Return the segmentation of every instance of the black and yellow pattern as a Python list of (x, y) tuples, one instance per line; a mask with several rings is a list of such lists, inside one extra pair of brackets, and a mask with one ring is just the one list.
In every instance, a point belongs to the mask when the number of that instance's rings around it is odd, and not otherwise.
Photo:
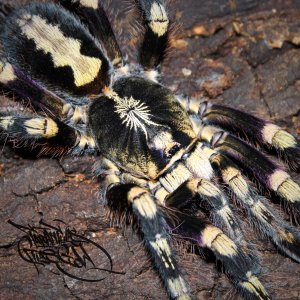
[(63, 97), (71, 96), (75, 97), (98, 94), (100, 93), (103, 86), (109, 84), (110, 80), (110, 65), (100, 46), (82, 24), (72, 15), (65, 10), (58, 6), (53, 4), (42, 5), (36, 4), (31, 4), (17, 11), (7, 20), (5, 28), (3, 43), (10, 64), (39, 82), (44, 83), (48, 89)]
[(291, 135), (276, 125), (232, 108), (188, 98), (175, 97), (170, 90), (159, 83), (159, 65), (163, 62), (169, 43), (171, 24), (164, 0), (133, 0), (134, 6), (139, 10), (145, 31), (138, 55), (138, 64), (126, 64), (100, 0), (54, 0), (58, 3), (31, 4), (17, 10), (7, 18), (1, 37), (3, 48), (0, 59), (0, 84), (16, 100), (26, 105), (26, 109), (0, 109), (0, 136), (17, 146), (28, 146), (40, 147), (42, 153), (57, 155), (69, 154), (76, 155), (96, 154), (101, 156), (94, 168), (94, 175), (100, 179), (104, 196), (111, 212), (121, 220), (133, 219), (137, 225), (170, 298), (180, 300), (190, 299), (188, 285), (184, 279), (172, 247), (172, 237), (178, 237), (189, 241), (197, 246), (209, 249), (223, 266), (231, 281), (246, 299), (269, 300), (270, 297), (259, 279), (261, 267), (254, 247), (245, 240), (235, 208), (230, 200), (232, 193), (246, 212), (250, 221), (261, 234), (271, 239), (280, 251), (300, 263), (300, 233), (295, 227), (283, 220), (275, 210), (269, 207), (267, 199), (260, 195), (244, 176), (255, 178), (268, 190), (275, 193), (286, 202), (294, 215), (300, 220), (300, 187), (282, 167), (249, 143), (259, 144), (269, 150), (274, 149), (289, 160), (290, 166), (296, 169), (300, 166), (299, 142)]
[(164, 0), (134, 0), (140, 12), (144, 23), (145, 29), (144, 39), (141, 46), (139, 55), (139, 59), (142, 66), (147, 70), (154, 69), (160, 65), (164, 58), (169, 45), (170, 26), (170, 22), (165, 5)]

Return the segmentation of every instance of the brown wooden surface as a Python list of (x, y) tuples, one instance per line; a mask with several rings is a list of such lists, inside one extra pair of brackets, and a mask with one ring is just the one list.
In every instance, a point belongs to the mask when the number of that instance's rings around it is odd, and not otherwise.
[[(165, 292), (139, 238), (131, 229), (113, 228), (105, 215), (105, 210), (97, 195), (98, 183), (91, 176), (91, 169), (95, 158), (65, 158), (61, 159), (37, 158), (28, 151), (13, 150), (9, 146), (1, 147), (0, 162), (0, 245), (7, 247), (0, 249), (0, 299), (167, 299)], [(266, 1), (250, 0), (215, 0), (211, 1), (193, 0), (184, 1), (172, 1), (170, 7), (181, 26), (172, 42), (174, 49), (162, 69), (164, 83), (176, 92), (231, 105), (273, 120), (295, 134), (300, 133), (300, 0), (270, 0)], [(55, 268), (39, 268), (39, 275), (32, 265), (21, 260), (12, 241), (23, 234), (6, 222), (10, 219), (20, 224), (36, 224), (42, 215), (47, 222), (57, 218), (75, 227), (78, 231), (87, 235), (93, 234), (93, 240), (103, 246), (112, 256), (115, 270), (125, 272), (125, 275), (111, 275), (104, 281), (97, 283), (84, 283), (65, 276), (51, 273)], [(250, 241), (256, 245), (260, 252), (263, 269), (262, 281), (275, 299), (300, 300), (300, 265), (279, 254), (270, 242), (257, 236), (245, 222), (245, 230)], [(216, 269), (214, 262), (207, 262), (198, 255), (191, 253), (183, 254), (179, 251), (180, 261), (194, 297), (198, 299), (237, 299), (238, 297), (226, 276)], [(132, 18), (131, 14), (121, 11), (119, 20), (111, 13), (117, 29), (123, 28)], [(125, 51), (130, 42), (125, 30), (121, 32), (122, 47)], [(12, 6), (30, 1), (23, 1), (0, 0), (3, 9), (5, 4)], [(109, 10), (119, 8), (119, 1), (113, 0)], [(4, 97), (0, 97), (0, 104), (4, 105), (8, 100)], [(294, 174), (294, 178), (300, 183), (299, 175)]]

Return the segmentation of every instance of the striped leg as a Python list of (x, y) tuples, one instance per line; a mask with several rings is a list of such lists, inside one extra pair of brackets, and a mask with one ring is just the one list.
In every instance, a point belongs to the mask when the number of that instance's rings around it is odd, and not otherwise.
[(23, 115), (15, 113), (3, 112), (0, 111), (0, 135), (7, 137), (9, 141), (12, 141), (16, 145), (22, 144), (42, 147), (41, 153), (45, 154), (60, 155), (68, 152), (73, 154), (90, 153), (96, 152), (95, 141), (90, 137), (82, 135), (77, 131), (62, 122), (58, 120), (54, 120), (48, 117), (44, 117), (35, 115), (23, 114)]
[(119, 213), (130, 210), (138, 221), (139, 227), (142, 233), (146, 248), (148, 249), (157, 268), (163, 282), (169, 294), (172, 299), (185, 300), (190, 299), (187, 286), (182, 276), (170, 245), (169, 228), (166, 222), (160, 207), (156, 205), (155, 200), (148, 190), (132, 183), (123, 184), (121, 181), (120, 173), (117, 167), (111, 162), (105, 159), (95, 167), (95, 174), (99, 175), (103, 180), (104, 188), (104, 195), (108, 205), (112, 210)]
[(76, 102), (83, 97), (91, 97), (100, 94), (104, 86), (110, 85), (110, 75), (111, 67), (110, 63), (100, 45), (83, 25), (71, 14), (59, 5), (51, 3), (34, 3), (18, 9), (11, 15), (6, 20), (1, 40), (8, 62), (18, 70), (23, 72), (28, 76), (41, 84), (45, 87), (64, 99), (70, 99)]
[[(218, 226), (224, 226), (228, 229), (228, 234), (237, 241), (242, 240), (242, 233), (239, 224), (232, 211), (225, 194), (217, 187), (215, 183), (205, 179), (191, 179), (185, 181), (165, 199), (165, 204), (168, 206), (175, 207), (182, 210), (192, 203), (198, 203), (197, 198), (198, 197), (206, 203), (201, 203), (201, 207), (209, 206), (208, 210), (210, 211), (214, 223)], [(178, 166), (168, 174), (160, 181), (165, 187), (167, 179), (170, 183), (172, 176), (174, 179), (178, 178), (177, 172), (182, 172), (182, 169), (178, 170)]]
[(284, 170), (266, 156), (245, 142), (236, 137), (224, 132), (220, 129), (206, 125), (201, 132), (201, 139), (212, 144), (215, 150), (226, 155), (227, 156), (237, 162), (255, 178), (266, 187), (270, 190), (276, 192), (292, 210), (299, 223), (300, 219), (300, 187)]
[(114, 66), (122, 65), (122, 54), (109, 21), (105, 12), (103, 8), (100, 0), (59, 0), (60, 3), (66, 8), (77, 13), (83, 22), (87, 25), (91, 32), (93, 36), (103, 43), (107, 53), (108, 57), (111, 61)]
[(71, 125), (82, 123), (86, 123), (86, 106), (82, 104), (87, 104), (84, 98), (81, 99), (78, 106), (68, 102), (55, 94), (46, 89), (41, 85), (24, 74), (23, 72), (19, 71), (4, 59), (0, 59), (0, 84), (4, 85), (4, 88), (12, 92), (23, 101), (27, 99), (37, 112), (43, 112), (52, 117), (56, 117)]
[(161, 211), (148, 191), (133, 184), (112, 185), (107, 192), (107, 199), (110, 207), (120, 207), (120, 203), (124, 203), (124, 199), (126, 199), (131, 207), (134, 215), (137, 218), (141, 232), (142, 232), (146, 247), (149, 251), (171, 298), (181, 300), (190, 299), (187, 286), (182, 276), (172, 250), (171, 251), (170, 239), (168, 231), (168, 227)]
[(300, 142), (296, 140), (293, 136), (278, 126), (273, 124), (270, 122), (236, 109), (223, 105), (209, 103), (205, 101), (201, 103), (196, 99), (186, 99), (179, 99), (179, 100), (185, 108), (193, 114), (199, 115), (202, 122), (207, 125), (215, 125), (234, 133), (238, 133), (256, 144), (259, 144), (275, 150), (286, 159), (292, 169), (300, 170)]
[(228, 185), (235, 195), (241, 206), (245, 208), (249, 217), (255, 226), (262, 234), (271, 238), (275, 245), (284, 253), (298, 262), (300, 262), (300, 233), (294, 228), (286, 222), (271, 208), (267, 204), (267, 199), (258, 195), (256, 191), (250, 186), (249, 186), (236, 165), (231, 160), (224, 156), (219, 154), (211, 156), (212, 165), (217, 168), (224, 182)]
[(260, 268), (258, 264), (253, 262), (243, 248), (236, 244), (218, 228), (209, 223), (207, 220), (196, 217), (190, 216), (177, 212), (175, 222), (173, 219), (170, 223), (173, 227), (173, 233), (182, 238), (191, 240), (195, 244), (201, 247), (210, 249), (214, 254), (217, 260), (221, 262), (227, 274), (236, 287), (246, 299), (269, 300), (270, 298), (266, 290), (257, 277), (260, 271)]
[(160, 64), (163, 60), (165, 56), (167, 49), (169, 45), (170, 23), (166, 10), (164, 0), (134, 0), (141, 13), (143, 20), (145, 28), (145, 32), (144, 39), (142, 45), (140, 49), (139, 60), (144, 69), (148, 71), (150, 75)]

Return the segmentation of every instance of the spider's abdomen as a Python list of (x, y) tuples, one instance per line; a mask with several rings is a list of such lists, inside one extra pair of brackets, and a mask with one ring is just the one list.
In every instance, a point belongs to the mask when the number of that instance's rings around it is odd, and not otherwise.
[(104, 85), (108, 85), (110, 80), (109, 73), (110, 65), (99, 45), (84, 26), (80, 23), (78, 19), (60, 6), (53, 4), (32, 4), (18, 10), (6, 21), (4, 34), (2, 39), (7, 59), (13, 66), (16, 72), (23, 72), (28, 75), (34, 80), (41, 83), (51, 90), (59, 94), (65, 94), (76, 97), (94, 94), (99, 94)]
[(139, 77), (120, 78), (113, 86), (113, 91), (105, 96), (99, 98), (91, 105), (89, 113), (89, 122), (100, 151), (106, 156), (124, 169), (141, 176), (146, 176), (150, 178), (156, 178), (159, 173), (167, 165), (171, 158), (178, 150), (186, 148), (192, 141), (196, 137), (186, 113), (169, 90), (158, 84), (151, 82)]

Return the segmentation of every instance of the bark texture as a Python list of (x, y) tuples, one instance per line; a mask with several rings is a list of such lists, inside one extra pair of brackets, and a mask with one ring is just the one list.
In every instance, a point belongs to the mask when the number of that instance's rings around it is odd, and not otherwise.
[[(0, 157), (0, 229), (0, 299), (168, 299), (166, 294), (138, 235), (129, 228), (113, 227), (106, 215), (106, 211), (97, 194), (100, 185), (91, 177), (91, 168), (96, 158), (71, 158), (53, 159), (45, 157), (37, 158), (35, 153), (2, 145)], [(300, 1), (292, 0), (211, 0), (186, 0), (170, 2), (171, 14), (179, 25), (172, 41), (173, 50), (162, 68), (163, 83), (175, 92), (230, 105), (272, 120), (300, 138)], [(58, 270), (53, 266), (39, 267), (39, 274), (34, 266), (21, 259), (14, 241), (25, 234), (6, 222), (10, 219), (19, 224), (37, 224), (41, 218), (52, 224), (54, 219), (60, 219), (80, 233), (90, 237), (108, 251), (112, 257), (115, 270), (125, 274), (111, 274), (103, 281), (96, 283), (78, 281), (67, 276), (54, 274)], [(249, 240), (257, 246), (263, 267), (262, 281), (275, 299), (295, 300), (300, 298), (300, 265), (279, 254), (269, 241), (258, 236), (245, 221), (244, 226)], [(199, 254), (178, 250), (178, 254), (193, 295), (196, 299), (239, 299), (238, 295), (225, 275), (217, 269), (213, 259), (203, 259)], [(135, 38), (129, 39), (129, 32), (122, 29), (135, 19), (120, 1), (115, 0), (107, 6), (125, 52), (135, 42)], [(27, 1), (0, 0), (0, 7), (2, 12)], [(9, 102), (4, 96), (0, 96), (0, 105), (5, 105)], [(300, 175), (294, 174), (294, 178), (300, 183)], [(118, 18), (112, 12), (120, 9)], [(89, 253), (95, 251), (87, 246)]]

